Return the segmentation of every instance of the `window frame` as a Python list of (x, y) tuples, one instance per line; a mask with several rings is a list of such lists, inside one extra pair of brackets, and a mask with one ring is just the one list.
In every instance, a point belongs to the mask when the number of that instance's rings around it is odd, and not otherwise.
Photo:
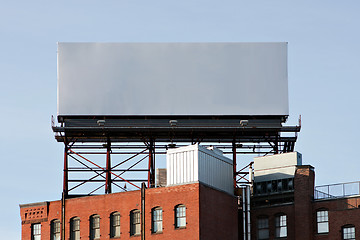
[[(356, 230), (355, 225), (349, 224), (342, 226), (342, 232), (341, 230), (342, 238), (344, 240), (355, 240), (356, 238)], [(348, 233), (345, 233), (345, 229), (353, 229), (353, 232)], [(345, 234), (351, 234), (353, 233), (353, 238), (351, 235), (350, 238), (345, 238)]]
[(163, 209), (160, 207), (154, 207), (151, 212), (152, 213), (151, 215), (152, 229), (152, 233), (162, 233), (163, 231)]
[[(323, 208), (316, 210), (316, 220), (317, 234), (328, 234), (329, 232), (329, 213), (328, 209)], [(326, 222), (326, 225), (327, 231), (321, 231), (320, 233), (320, 227), (318, 226), (325, 225)], [(318, 215), (322, 213), (327, 213), (324, 215)]]
[(287, 215), (283, 213), (282, 213), (275, 215), (275, 238), (286, 238), (287, 236)]
[(41, 223), (35, 223), (31, 225), (31, 240), (39, 240), (37, 239), (41, 240)]
[(141, 221), (141, 214), (140, 210), (136, 209), (135, 209), (130, 212), (130, 236), (137, 236), (141, 234), (141, 225), (140, 227)]
[[(70, 233), (70, 240), (80, 240), (80, 218), (78, 217), (74, 217), (70, 219), (70, 229), (69, 227)], [(76, 222), (76, 226), (75, 224)]]
[[(269, 227), (269, 217), (267, 216), (259, 216), (257, 219), (257, 239), (260, 240), (264, 240), (269, 239), (270, 230)], [(267, 235), (267, 237), (265, 238), (260, 238), (260, 231), (266, 231)], [(262, 227), (260, 225), (260, 220), (266, 220), (266, 225), (268, 226)]]
[(100, 234), (100, 216), (97, 214), (93, 214), (95, 215), (91, 215), (89, 219), (89, 235), (91, 240), (93, 240), (100, 239), (101, 235)]
[[(182, 229), (186, 228), (187, 223), (186, 220), (186, 206), (183, 204), (179, 204), (177, 205), (176, 205), (174, 210), (175, 224), (175, 229)], [(180, 211), (181, 210), (183, 211)], [(180, 221), (181, 220), (183, 221)]]
[(53, 219), (50, 224), (51, 225), (50, 228), (50, 237), (51, 235), (50, 239), (53, 240), (60, 240), (61, 238), (61, 223), (59, 219)]
[[(110, 214), (110, 238), (117, 238), (121, 236), (121, 214), (118, 212), (114, 212)], [(117, 218), (119, 219), (114, 219)], [(117, 234), (118, 231), (118, 236)]]

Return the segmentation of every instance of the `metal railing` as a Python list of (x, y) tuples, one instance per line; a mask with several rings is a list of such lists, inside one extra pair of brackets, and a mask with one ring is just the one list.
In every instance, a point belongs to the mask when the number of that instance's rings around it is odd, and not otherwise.
[(335, 184), (316, 186), (315, 189), (315, 199), (320, 199), (339, 198), (360, 195), (360, 181), (355, 182), (341, 183)]

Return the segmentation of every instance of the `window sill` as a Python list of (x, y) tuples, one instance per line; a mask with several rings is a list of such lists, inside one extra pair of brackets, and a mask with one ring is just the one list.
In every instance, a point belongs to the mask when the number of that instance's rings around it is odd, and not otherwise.
[(131, 235), (130, 238), (135, 237), (140, 237), (142, 235), (140, 234), (133, 234), (135, 235)]
[(152, 232), (152, 235), (163, 234), (163, 231), (159, 232), (161, 231), (157, 232)]
[(186, 229), (186, 227), (179, 227), (175, 228), (175, 230), (179, 230)]

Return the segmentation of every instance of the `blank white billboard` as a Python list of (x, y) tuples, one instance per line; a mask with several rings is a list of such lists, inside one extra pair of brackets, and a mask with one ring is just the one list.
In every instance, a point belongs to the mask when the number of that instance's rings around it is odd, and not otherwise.
[(88, 116), (101, 115), (208, 115), (273, 115), (288, 116), (287, 43), (58, 43), (58, 116), (84, 115)]

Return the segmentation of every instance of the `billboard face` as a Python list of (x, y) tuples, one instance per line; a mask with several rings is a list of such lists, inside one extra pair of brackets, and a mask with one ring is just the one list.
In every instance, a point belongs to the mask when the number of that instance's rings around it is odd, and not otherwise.
[(288, 115), (287, 47), (287, 43), (58, 43), (58, 116), (84, 115), (88, 116), (101, 115), (229, 115)]

